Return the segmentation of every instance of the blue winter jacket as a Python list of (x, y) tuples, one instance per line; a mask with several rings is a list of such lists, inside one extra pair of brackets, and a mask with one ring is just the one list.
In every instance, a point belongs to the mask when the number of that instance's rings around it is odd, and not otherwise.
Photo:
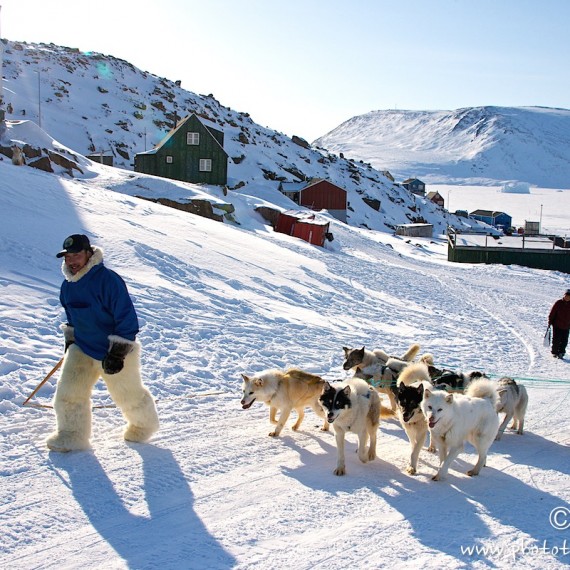
[(109, 349), (109, 335), (119, 336), (129, 341), (134, 341), (139, 329), (138, 319), (125, 283), (118, 274), (103, 265), (103, 251), (99, 248), (93, 247), (94, 253), (86, 266), (73, 276), (64, 262), (62, 266), (62, 271), (66, 279), (61, 286), (60, 300), (67, 316), (68, 324), (74, 328), (75, 342), (84, 353), (97, 360), (102, 360)]

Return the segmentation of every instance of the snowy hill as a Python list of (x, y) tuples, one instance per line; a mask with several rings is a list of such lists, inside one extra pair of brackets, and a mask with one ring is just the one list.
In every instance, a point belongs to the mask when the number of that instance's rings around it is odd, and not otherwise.
[[(153, 75), (117, 58), (96, 53), (81, 53), (77, 49), (43, 44), (31, 44), (4, 40), (4, 107), (9, 121), (31, 120), (60, 144), (83, 156), (95, 153), (113, 154), (115, 166), (132, 171), (135, 153), (150, 149), (168, 133), (176, 119), (194, 113), (215, 123), (225, 133), (224, 146), (230, 157), (228, 170), (229, 202), (234, 194), (254, 197), (258, 202), (266, 200), (285, 209), (297, 207), (292, 201), (283, 198), (277, 189), (280, 181), (296, 181), (314, 178), (325, 178), (347, 190), (349, 203), (348, 224), (391, 232), (395, 225), (412, 221), (420, 216), (434, 224), (438, 234), (445, 230), (447, 223), (444, 212), (433, 204), (411, 194), (362, 161), (346, 160), (326, 151), (313, 148), (300, 138), (287, 136), (254, 123), (248, 113), (234, 111), (224, 106), (211, 95), (198, 95), (182, 88), (178, 82)], [(366, 204), (378, 200), (382, 208), (380, 212)], [(202, 192), (220, 194), (219, 189), (201, 188)]]
[[(241, 225), (220, 223), (133, 197), (129, 184), (175, 192), (176, 183), (97, 165), (78, 157), (84, 177), (52, 174), (0, 160), (0, 442), (2, 497), (0, 512), (0, 567), (22, 569), (244, 569), (293, 568), (300, 570), (354, 568), (509, 568), (551, 570), (567, 568), (570, 479), (569, 363), (552, 358), (542, 343), (548, 309), (568, 286), (568, 274), (515, 267), (449, 264), (442, 240), (409, 239), (334, 223), (335, 240), (324, 249), (272, 231), (249, 208), (250, 196), (236, 196)], [(353, 435), (347, 437), (347, 476), (335, 477), (336, 447), (334, 434), (319, 432), (320, 420), (309, 410), (299, 432), (291, 431), (292, 417), (279, 439), (269, 437), (269, 408), (259, 403), (241, 410), (241, 374), (294, 365), (332, 380), (345, 378), (342, 346), (367, 346), (400, 353), (415, 341), (440, 364), (456, 370), (480, 369), (497, 378), (506, 373), (527, 386), (530, 400), (523, 437), (509, 432), (492, 445), (486, 467), (477, 478), (464, 474), (476, 459), (469, 444), (451, 468), (447, 482), (432, 482), (438, 459), (423, 449), (417, 477), (405, 473), (410, 447), (398, 420), (381, 421), (377, 461), (360, 464)], [(121, 437), (123, 420), (101, 382), (94, 388), (93, 450), (66, 454), (48, 453), (43, 441), (55, 424), (52, 408), (22, 407), (22, 403), (64, 353), (59, 325), (65, 317), (59, 304), (60, 262), (55, 256), (66, 234), (85, 231), (105, 253), (105, 263), (125, 277), (140, 319), (144, 378), (157, 402), (162, 427), (148, 445), (126, 444)], [(31, 403), (51, 406), (58, 372), (35, 395)], [(43, 133), (27, 124), (26, 139)], [(177, 191), (199, 191), (183, 184)]]
[(433, 184), (496, 184), (503, 181), (516, 180), (547, 188), (567, 188), (570, 180), (570, 110), (534, 107), (515, 108), (487, 106), (446, 111), (421, 111), (393, 110), (375, 111), (351, 118), (313, 143), (334, 152), (341, 152), (347, 157), (369, 162), (378, 170), (388, 170), (399, 179), (413, 176)]

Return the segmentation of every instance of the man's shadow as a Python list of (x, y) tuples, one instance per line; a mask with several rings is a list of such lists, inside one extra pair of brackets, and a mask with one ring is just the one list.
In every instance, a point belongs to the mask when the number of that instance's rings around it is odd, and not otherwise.
[[(67, 473), (73, 495), (94, 528), (127, 564), (129, 568), (142, 568), (159, 567), (163, 569), (195, 568), (228, 569), (235, 565), (235, 559), (210, 534), (194, 510), (192, 492), (177, 462), (170, 451), (150, 445), (128, 444), (141, 455), (144, 484), (144, 492), (149, 514), (134, 514), (118, 494), (113, 483), (93, 453), (49, 454), (54, 466)], [(131, 477), (128, 472), (121, 477), (121, 485), (128, 485)]]

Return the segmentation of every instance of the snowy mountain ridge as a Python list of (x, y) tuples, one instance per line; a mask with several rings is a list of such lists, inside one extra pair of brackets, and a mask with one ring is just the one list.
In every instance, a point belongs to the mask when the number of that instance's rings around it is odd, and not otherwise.
[(369, 162), (379, 170), (388, 170), (397, 177), (415, 176), (431, 184), (487, 184), (515, 180), (542, 187), (557, 188), (567, 187), (570, 176), (570, 110), (539, 107), (505, 107), (484, 106), (444, 111), (377, 110), (349, 119), (313, 143), (349, 157)]

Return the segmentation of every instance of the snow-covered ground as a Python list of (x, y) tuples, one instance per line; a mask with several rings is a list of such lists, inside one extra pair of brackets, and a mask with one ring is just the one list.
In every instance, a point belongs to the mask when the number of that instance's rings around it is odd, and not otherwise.
[[(2, 499), (0, 514), (0, 567), (5, 568), (317, 569), (372, 568), (567, 568), (570, 562), (570, 367), (568, 359), (554, 360), (542, 343), (548, 310), (570, 284), (569, 275), (514, 266), (448, 264), (444, 239), (409, 239), (332, 223), (335, 240), (323, 249), (272, 231), (239, 200), (236, 215), (240, 225), (215, 222), (132, 197), (125, 173), (92, 166), (91, 177), (73, 180), (10, 164), (0, 160), (0, 467)], [(475, 458), (468, 445), (444, 482), (432, 482), (438, 460), (423, 449), (417, 477), (405, 473), (410, 447), (398, 421), (390, 419), (381, 422), (377, 461), (364, 465), (357, 460), (355, 437), (348, 437), (346, 477), (332, 475), (337, 456), (333, 433), (322, 433), (311, 410), (297, 433), (286, 427), (280, 438), (269, 438), (268, 408), (257, 403), (247, 411), (240, 409), (241, 374), (294, 365), (332, 380), (344, 378), (342, 346), (363, 346), (399, 353), (416, 341), (438, 364), (458, 370), (481, 369), (496, 378), (508, 374), (527, 387), (530, 398), (524, 437), (509, 433), (492, 446), (486, 467), (476, 479), (464, 474)], [(103, 406), (111, 403), (102, 382), (95, 387), (92, 451), (65, 454), (49, 453), (42, 441), (54, 426), (54, 410), (20, 405), (62, 356), (63, 342), (58, 328), (64, 317), (57, 298), (62, 275), (55, 255), (66, 235), (85, 231), (105, 252), (106, 264), (125, 277), (141, 320), (144, 376), (157, 401), (162, 428), (148, 445), (128, 444), (121, 440), (122, 420), (119, 410)], [(543, 226), (570, 235), (568, 208), (558, 217), (564, 192), (543, 194)], [(58, 372), (31, 401), (50, 406)], [(452, 190), (453, 209), (467, 206)], [(517, 219), (514, 202), (507, 212)]]

